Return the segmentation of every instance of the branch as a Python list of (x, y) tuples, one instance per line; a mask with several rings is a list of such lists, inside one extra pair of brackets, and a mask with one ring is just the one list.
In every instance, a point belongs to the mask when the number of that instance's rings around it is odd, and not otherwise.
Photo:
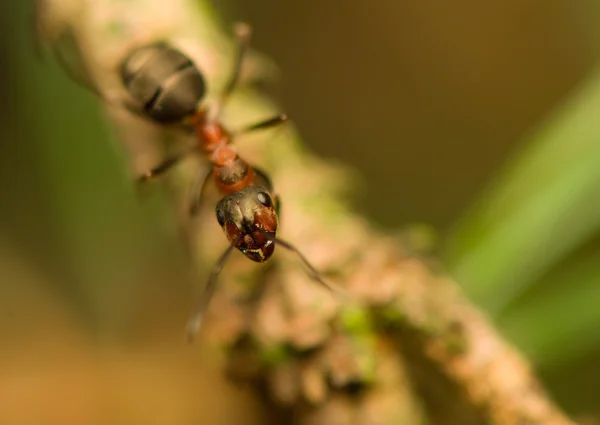
[[(348, 291), (350, 299), (333, 296), (310, 280), (297, 259), (280, 249), (268, 265), (259, 266), (238, 255), (227, 265), (210, 308), (201, 339), (228, 352), (228, 373), (234, 378), (257, 383), (255, 388), (276, 406), (288, 406), (298, 424), (485, 424), (572, 424), (544, 394), (524, 359), (499, 336), (485, 318), (461, 295), (454, 282), (431, 271), (421, 259), (408, 255), (396, 242), (377, 232), (344, 203), (344, 192), (353, 179), (348, 170), (324, 162), (306, 152), (296, 131), (289, 127), (272, 135), (262, 134), (237, 141), (242, 156), (270, 173), (284, 204), (279, 234), (299, 247), (319, 270), (327, 272), (328, 279)], [(50, 44), (56, 45), (68, 33), (80, 51), (82, 70), (106, 92), (122, 91), (116, 70), (130, 47), (165, 38), (189, 54), (206, 75), (213, 97), (227, 76), (222, 72), (234, 57), (230, 33), (220, 28), (211, 10), (203, 3), (189, 0), (103, 1), (46, 0), (37, 25)], [(227, 244), (210, 207), (203, 218), (194, 224), (187, 217), (187, 188), (199, 169), (197, 161), (186, 161), (168, 179), (182, 229), (194, 250), (194, 261), (200, 270), (209, 270)], [(132, 175), (137, 175), (159, 162), (164, 146), (165, 130), (111, 107), (107, 107), (131, 163)], [(269, 101), (247, 87), (238, 90), (224, 113), (232, 128), (242, 128), (245, 124), (278, 112)], [(244, 70), (244, 77), (260, 75), (266, 64), (254, 56)]]

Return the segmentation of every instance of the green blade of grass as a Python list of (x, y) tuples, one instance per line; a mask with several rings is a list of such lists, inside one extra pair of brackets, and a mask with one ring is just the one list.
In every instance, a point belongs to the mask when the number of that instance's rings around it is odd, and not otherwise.
[(600, 228), (600, 128), (600, 74), (597, 74), (534, 135), (521, 153), (512, 161), (493, 186), (459, 225), (450, 239), (451, 264), (456, 277), (476, 301), (496, 313), (509, 301)]
[(543, 281), (544, 290), (534, 298), (519, 306), (511, 308), (499, 321), (504, 332), (515, 342), (541, 367), (551, 367), (565, 362), (577, 355), (600, 345), (600, 335), (597, 331), (600, 323), (600, 252), (596, 252), (559, 271)]

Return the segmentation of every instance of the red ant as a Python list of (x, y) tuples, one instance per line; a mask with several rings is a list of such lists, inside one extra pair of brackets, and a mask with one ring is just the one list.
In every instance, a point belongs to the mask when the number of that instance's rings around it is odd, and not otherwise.
[[(286, 115), (277, 115), (234, 133), (227, 131), (219, 120), (221, 110), (238, 82), (242, 63), (247, 50), (251, 31), (249, 26), (242, 24), (235, 28), (238, 52), (230, 78), (217, 102), (210, 108), (202, 104), (206, 89), (203, 74), (185, 54), (164, 42), (155, 43), (133, 49), (121, 64), (121, 80), (130, 97), (118, 102), (127, 109), (152, 121), (163, 124), (178, 123), (192, 128), (197, 142), (190, 150), (166, 160), (140, 177), (139, 181), (143, 182), (166, 172), (188, 154), (202, 150), (212, 165), (212, 169), (205, 178), (199, 190), (194, 186), (190, 206), (190, 213), (195, 215), (201, 202), (205, 187), (211, 176), (224, 197), (219, 202), (216, 208), (217, 219), (230, 243), (213, 268), (199, 303), (188, 322), (187, 333), (190, 341), (201, 327), (202, 318), (214, 291), (220, 271), (235, 247), (251, 260), (257, 262), (265, 262), (271, 257), (277, 244), (295, 253), (305, 266), (310, 277), (328, 289), (334, 290), (296, 247), (276, 237), (278, 222), (278, 198), (272, 196), (272, 185), (265, 173), (251, 166), (239, 156), (230, 145), (233, 138), (240, 134), (273, 127), (287, 121)], [(86, 83), (88, 87), (105, 99), (99, 90)]]

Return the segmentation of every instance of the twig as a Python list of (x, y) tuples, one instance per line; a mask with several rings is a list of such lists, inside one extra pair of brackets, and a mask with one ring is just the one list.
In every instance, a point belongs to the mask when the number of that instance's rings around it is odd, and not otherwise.
[[(279, 233), (299, 247), (320, 270), (329, 272), (329, 280), (351, 293), (354, 301), (341, 300), (310, 280), (295, 257), (280, 249), (269, 267), (260, 267), (239, 255), (227, 265), (206, 319), (206, 328), (199, 338), (225, 348), (229, 353), (229, 372), (233, 377), (258, 382), (273, 403), (289, 408), (298, 424), (572, 424), (546, 397), (524, 361), (458, 291), (455, 283), (430, 271), (422, 261), (406, 254), (391, 240), (376, 232), (343, 203), (343, 193), (352, 178), (348, 172), (324, 163), (305, 152), (296, 132), (289, 128), (276, 134), (276, 140), (261, 134), (236, 141), (245, 158), (269, 171), (283, 200), (282, 226)], [(73, 35), (87, 70), (104, 90), (121, 90), (116, 69), (129, 48), (144, 42), (167, 39), (191, 55), (206, 75), (212, 90), (223, 84), (228, 61), (234, 60), (233, 47), (206, 4), (190, 0), (101, 0), (78, 2), (71, 0), (48, 0), (39, 26), (51, 43), (67, 32)], [(186, 218), (186, 187), (196, 176), (196, 163), (183, 163), (172, 178), (174, 198), (186, 236), (200, 249), (195, 258), (200, 269), (209, 270), (226, 243), (211, 211), (193, 227)], [(136, 175), (157, 163), (162, 130), (119, 112), (113, 116)], [(269, 102), (248, 88), (237, 91), (223, 114), (238, 126), (277, 112)], [(260, 61), (253, 60), (245, 70), (261, 70)], [(147, 136), (140, 142), (140, 124)], [(257, 297), (259, 283), (263, 289)]]

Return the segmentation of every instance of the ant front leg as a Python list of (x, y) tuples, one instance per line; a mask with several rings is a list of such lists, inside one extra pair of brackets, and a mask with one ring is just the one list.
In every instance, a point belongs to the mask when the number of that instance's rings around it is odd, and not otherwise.
[(188, 321), (186, 332), (188, 342), (193, 342), (196, 334), (198, 333), (202, 325), (204, 315), (216, 288), (219, 275), (225, 263), (242, 236), (240, 234), (233, 243), (228, 246), (219, 259), (213, 268), (207, 283), (197, 305)]
[(277, 194), (273, 194), (273, 185), (271, 180), (265, 172), (260, 169), (255, 167), (254, 172), (256, 176), (255, 183), (259, 185), (263, 186), (269, 190), (272, 194), (274, 208), (276, 213), (278, 217), (280, 217), (281, 211), (281, 197)]
[(276, 213), (279, 218), (281, 218), (281, 204), (282, 204), (280, 196), (276, 194), (275, 196), (274, 194), (274, 204)]
[[(191, 217), (197, 215), (200, 210), (206, 189), (210, 180), (213, 175), (213, 170), (212, 169), (202, 178), (203, 172), (199, 171), (192, 185), (190, 193), (190, 200), (189, 213)], [(200, 180), (202, 182), (200, 185)]]

